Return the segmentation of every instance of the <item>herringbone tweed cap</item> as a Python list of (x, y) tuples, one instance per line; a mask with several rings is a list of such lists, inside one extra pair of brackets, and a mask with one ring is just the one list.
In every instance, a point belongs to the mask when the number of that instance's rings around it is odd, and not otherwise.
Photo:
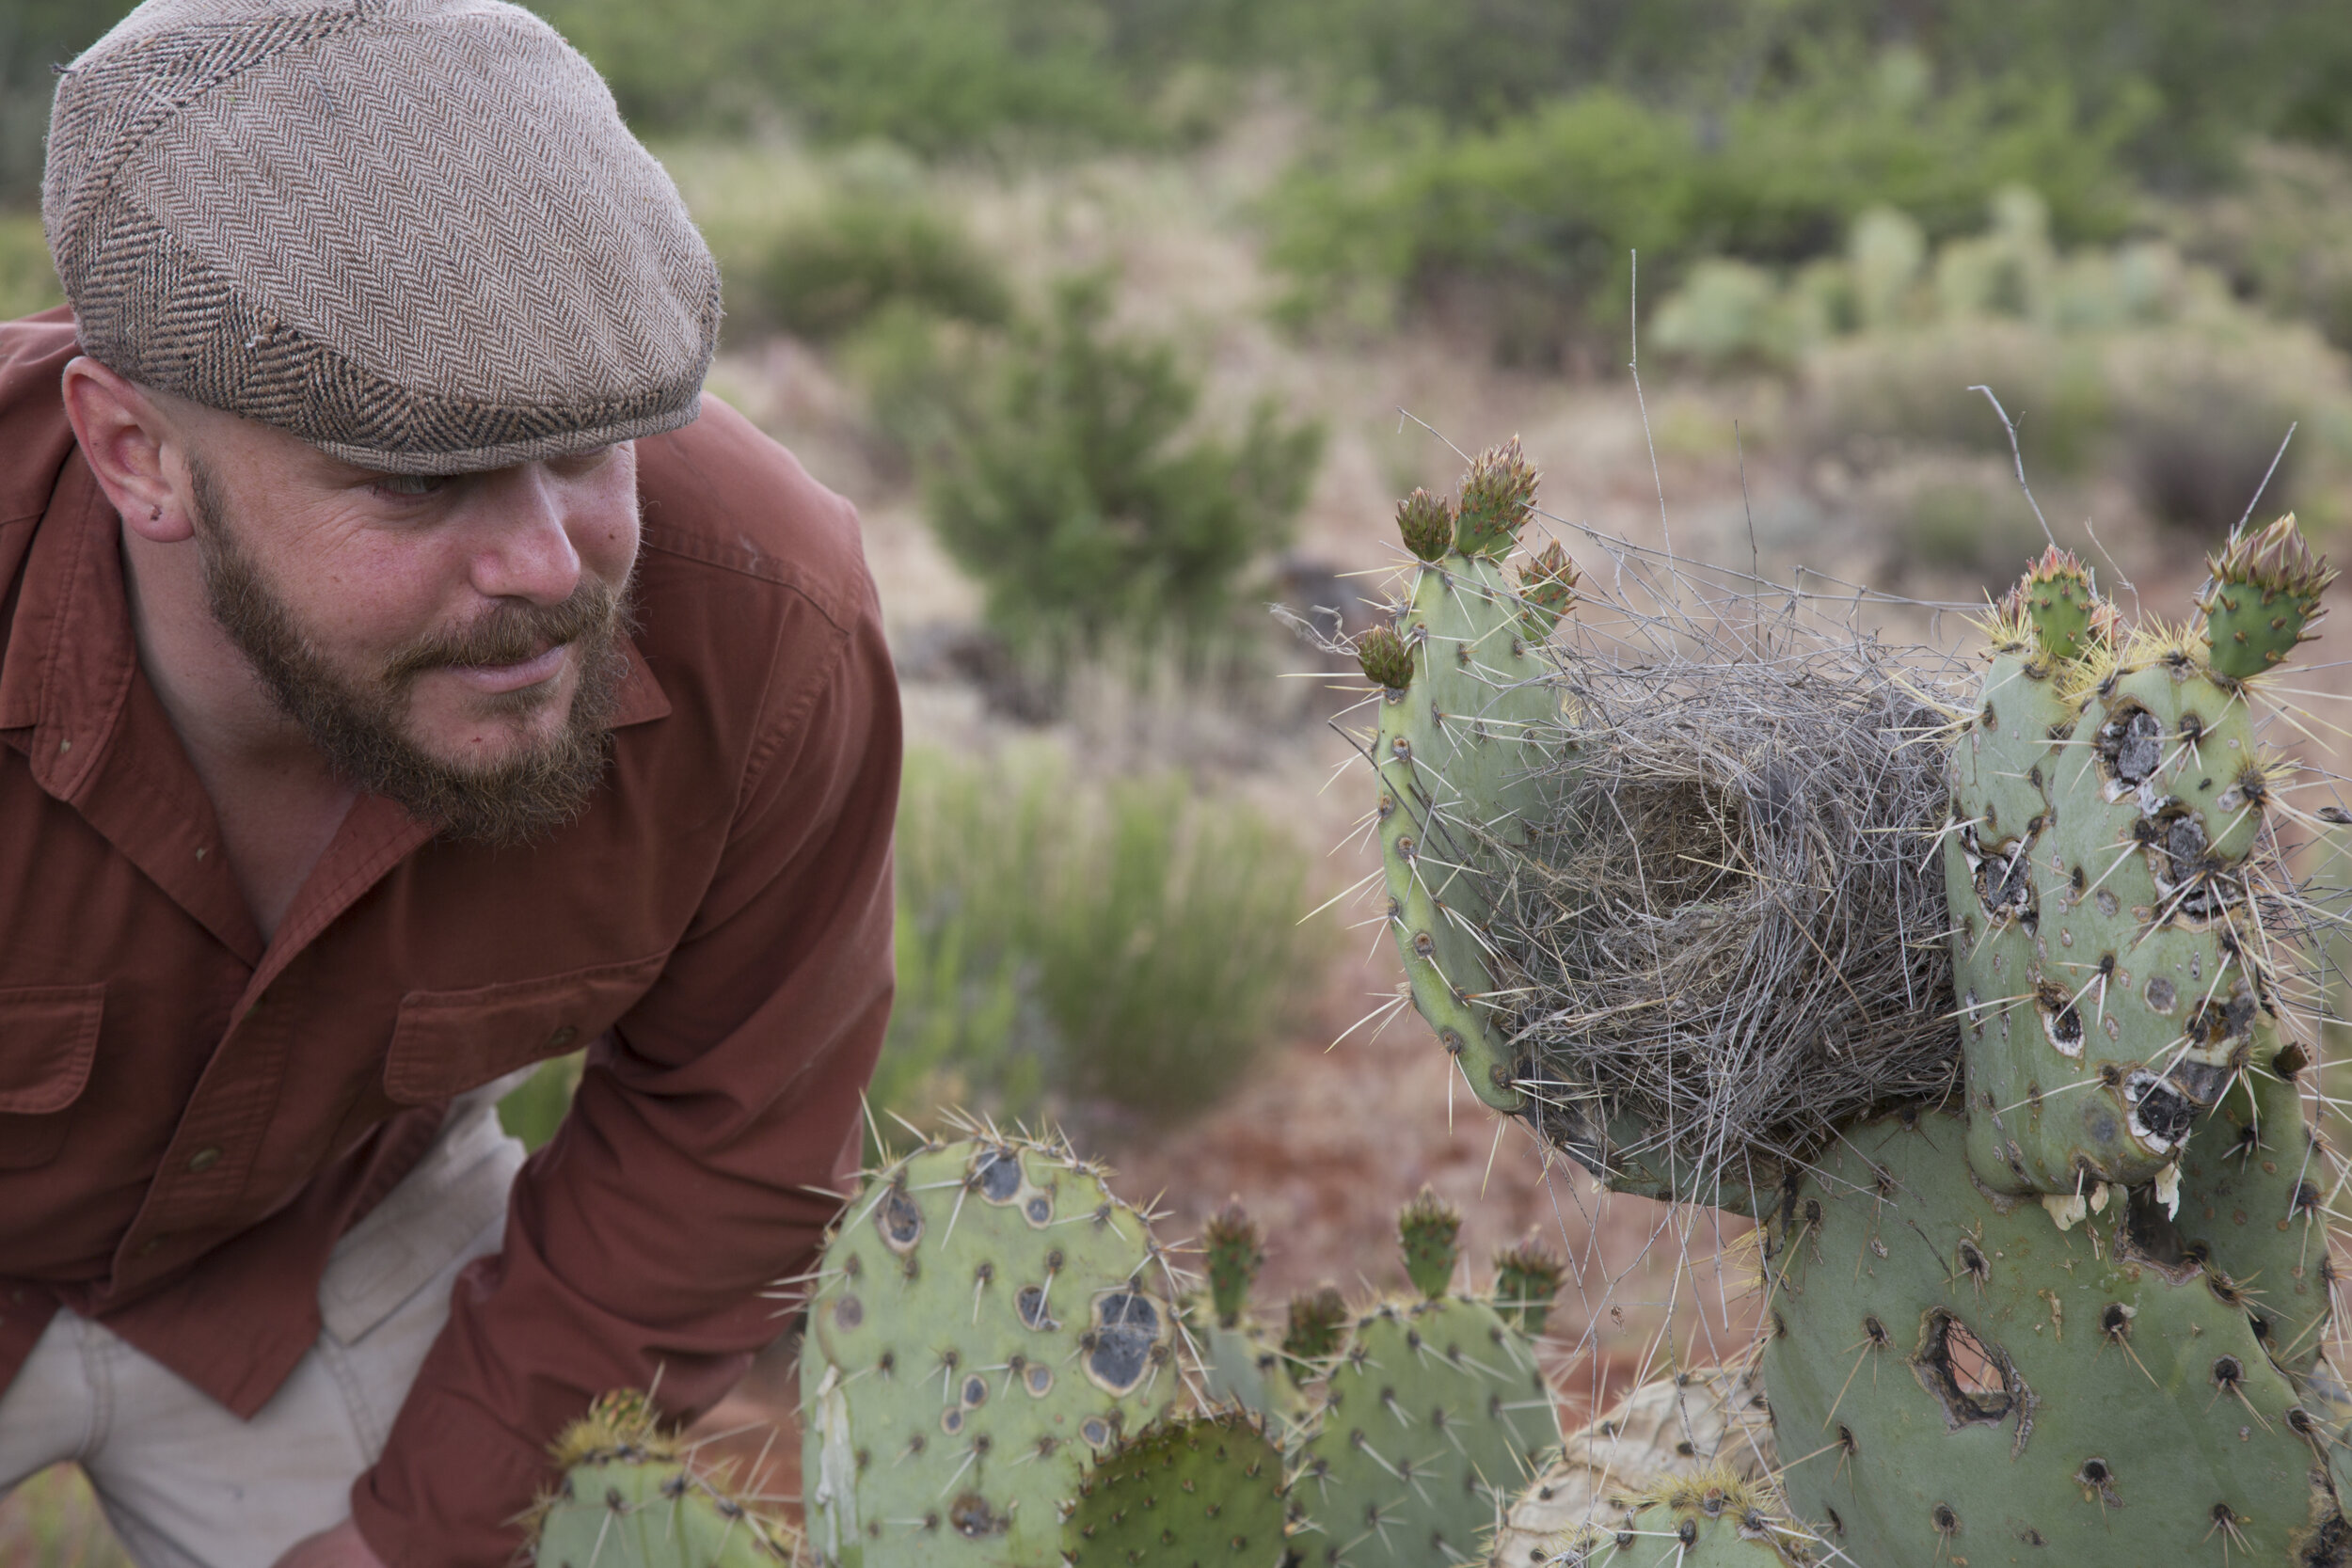
[(601, 77), (541, 20), (499, 0), (148, 0), (65, 71), (56, 88), (43, 193), (43, 225), (87, 353), (130, 379), (291, 431), (341, 458), (390, 472), (442, 473), (501, 466), (672, 429), (692, 420), (721, 318), (719, 275), (671, 180), (624, 126)]

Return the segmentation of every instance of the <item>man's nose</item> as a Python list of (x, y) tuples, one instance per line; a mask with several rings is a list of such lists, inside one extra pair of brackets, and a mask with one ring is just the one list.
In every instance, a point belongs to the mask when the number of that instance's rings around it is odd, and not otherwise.
[(564, 484), (542, 464), (524, 464), (501, 476), (501, 483), (487, 487), (470, 563), (471, 585), (487, 598), (520, 598), (542, 606), (564, 601), (579, 584), (583, 568), (570, 533)]

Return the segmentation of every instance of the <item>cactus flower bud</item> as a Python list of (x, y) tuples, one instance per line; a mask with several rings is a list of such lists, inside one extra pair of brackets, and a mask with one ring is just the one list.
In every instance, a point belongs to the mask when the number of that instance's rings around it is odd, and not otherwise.
[(1283, 1354), (1295, 1363), (1315, 1363), (1327, 1358), (1338, 1350), (1349, 1312), (1338, 1289), (1327, 1286), (1314, 1292), (1295, 1295), (1289, 1305), (1287, 1330), (1281, 1343)]
[(1356, 649), (1363, 673), (1376, 684), (1393, 691), (1402, 691), (1409, 686), (1413, 675), (1412, 653), (1403, 639), (1391, 627), (1375, 627), (1358, 639)]
[(1435, 1300), (1447, 1292), (1454, 1268), (1462, 1217), (1459, 1211), (1441, 1199), (1425, 1184), (1417, 1196), (1401, 1212), (1397, 1225), (1407, 1277), (1426, 1299)]
[(1457, 546), (1465, 555), (1506, 556), (1534, 513), (1538, 475), (1525, 457), (1518, 436), (1486, 451), (1474, 460), (1463, 483), (1455, 533)]
[(1578, 578), (1577, 570), (1556, 540), (1540, 555), (1520, 569), (1521, 619), (1533, 641), (1539, 641), (1548, 637), (1573, 604)]
[(1235, 1198), (1207, 1222), (1202, 1235), (1214, 1310), (1221, 1326), (1234, 1327), (1246, 1307), (1249, 1289), (1264, 1260), (1261, 1231)]
[(1534, 1239), (1496, 1256), (1495, 1304), (1499, 1311), (1515, 1320), (1521, 1330), (1532, 1337), (1544, 1333), (1549, 1307), (1565, 1275), (1563, 1259)]
[(1424, 489), (1417, 488), (1399, 503), (1397, 517), (1400, 532), (1407, 548), (1422, 561), (1434, 562), (1443, 558), (1452, 549), (1455, 523), (1452, 508), (1446, 500), (1430, 496)]

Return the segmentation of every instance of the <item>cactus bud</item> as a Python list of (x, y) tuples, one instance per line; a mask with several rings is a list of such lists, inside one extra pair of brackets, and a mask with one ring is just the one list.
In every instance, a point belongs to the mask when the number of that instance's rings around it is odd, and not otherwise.
[(1401, 1212), (1397, 1227), (1407, 1276), (1426, 1299), (1434, 1300), (1445, 1294), (1451, 1282), (1457, 1256), (1457, 1240), (1462, 1221), (1460, 1212), (1442, 1200), (1425, 1184), (1418, 1196)]
[(1555, 540), (1536, 559), (1520, 568), (1520, 594), (1523, 603), (1521, 620), (1534, 641), (1547, 638), (1572, 605), (1578, 579), (1576, 569), (1559, 543)]
[(1496, 1256), (1495, 1307), (1530, 1337), (1544, 1333), (1549, 1307), (1565, 1277), (1565, 1265), (1560, 1257), (1534, 1239)]
[(1452, 548), (1454, 527), (1454, 512), (1444, 499), (1432, 497), (1423, 489), (1418, 487), (1399, 503), (1397, 521), (1405, 544), (1415, 556), (1425, 562), (1438, 562)]
[(1337, 1289), (1327, 1285), (1316, 1291), (1295, 1296), (1289, 1305), (1288, 1324), (1280, 1348), (1293, 1364), (1320, 1362), (1334, 1354), (1340, 1346), (1343, 1329), (1349, 1316), (1345, 1302)]
[(2052, 545), (2027, 570), (2014, 593), (2015, 602), (2031, 625), (2042, 654), (2061, 663), (2081, 657), (2088, 649), (2095, 629), (2099, 601), (2092, 575), (2073, 553)]
[(1523, 455), (1519, 438), (1515, 436), (1506, 443), (1488, 450), (1474, 460), (1463, 483), (1455, 533), (1457, 547), (1466, 555), (1503, 556), (1511, 550), (1520, 531), (1533, 515), (1538, 475)]
[(2206, 615), (2211, 668), (2219, 674), (2240, 681), (2281, 662), (2321, 616), (2320, 594), (2338, 574), (2324, 558), (2314, 558), (2290, 513), (2260, 531), (2233, 539), (2218, 558), (2208, 557), (2207, 567), (2215, 582), (2199, 604)]
[(1376, 684), (1391, 690), (1401, 691), (1410, 685), (1413, 673), (1411, 651), (1403, 639), (1391, 628), (1383, 626), (1371, 629), (1358, 639), (1356, 649), (1362, 673)]
[(1206, 1262), (1214, 1309), (1220, 1326), (1234, 1327), (1246, 1307), (1249, 1290), (1264, 1259), (1260, 1230), (1235, 1198), (1207, 1222), (1203, 1235)]

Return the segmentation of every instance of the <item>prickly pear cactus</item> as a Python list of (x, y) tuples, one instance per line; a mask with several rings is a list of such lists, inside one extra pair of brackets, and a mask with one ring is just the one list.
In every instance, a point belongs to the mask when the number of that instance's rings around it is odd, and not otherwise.
[(1754, 1486), (1728, 1471), (1718, 1469), (1668, 1481), (1647, 1494), (1631, 1499), (1613, 1526), (1590, 1526), (1565, 1538), (1558, 1556), (1544, 1560), (1565, 1568), (1792, 1568), (1813, 1562), (1810, 1534), (1778, 1515), (1770, 1489)]
[(2111, 1195), (2103, 1209), (2059, 1227), (2045, 1202), (1994, 1194), (1969, 1180), (1962, 1121), (1932, 1112), (1855, 1126), (1787, 1192), (1783, 1208), (1767, 1222), (1768, 1328), (1762, 1362), (1793, 1512), (1854, 1561), (1897, 1567), (1956, 1559), (2086, 1564), (2337, 1561), (2320, 1549), (2341, 1527), (2323, 1430), (2257, 1330), (2258, 1296), (2225, 1265), (2186, 1243), (2153, 1185)]
[(1487, 841), (1522, 845), (1539, 814), (1542, 790), (1530, 746), (1531, 729), (1557, 714), (1557, 699), (1534, 651), (1573, 590), (1573, 573), (1564, 564), (1541, 584), (1546, 599), (1532, 606), (1500, 564), (1533, 515), (1536, 479), (1515, 440), (1480, 457), (1465, 480), (1459, 515), (1448, 515), (1443, 502), (1418, 491), (1400, 507), (1399, 529), (1417, 558), (1409, 599), (1393, 628), (1381, 628), (1359, 642), (1359, 663), (1381, 692), (1374, 752), (1380, 778), (1377, 824), (1387, 868), (1389, 912), (1417, 1008), (1431, 1021), (1474, 1092), (1489, 1105), (1511, 1112), (1524, 1103), (1490, 997), (1497, 986), (1485, 954), (1483, 928), (1492, 916)]
[[(1443, 1295), (1455, 1271), (1460, 1216), (1426, 1188), (1399, 1216), (1402, 1259), (1422, 1300), (1382, 1304), (1359, 1321), (1328, 1361), (1321, 1400), (1295, 1447), (1294, 1498), (1314, 1533), (1301, 1538), (1297, 1547), (1306, 1561), (1401, 1568), (1470, 1560), (1509, 1499), (1556, 1451), (1561, 1435), (1551, 1389), (1536, 1362), (1535, 1340), (1492, 1302)], [(1533, 1295), (1540, 1280), (1523, 1276), (1514, 1314), (1549, 1303)]]
[(1187, 1326), (1201, 1364), (1204, 1398), (1210, 1404), (1232, 1403), (1251, 1412), (1275, 1431), (1285, 1430), (1307, 1413), (1295, 1367), (1284, 1356), (1279, 1338), (1248, 1313), (1248, 1291), (1263, 1261), (1263, 1233), (1235, 1199), (1209, 1220), (1202, 1234), (1205, 1270), (1209, 1277), (1210, 1311), (1204, 1317), (1196, 1311)]
[(726, 1490), (723, 1480), (690, 1467), (675, 1441), (660, 1430), (641, 1394), (619, 1392), (607, 1395), (559, 1440), (553, 1453), (565, 1473), (556, 1491), (534, 1511), (532, 1560), (543, 1568), (745, 1568), (793, 1561), (790, 1539), (775, 1522), (762, 1519)]
[(822, 1562), (855, 1565), (960, 1563), (1025, 1568), (1057, 1560), (1064, 1512), (1089, 1465), (1173, 1408), (1183, 1387), (1171, 1284), (1143, 1215), (1110, 1194), (1099, 1171), (1055, 1146), (991, 1134), (925, 1148), (871, 1176), (826, 1245), (803, 1358), (803, 1473), (810, 1542)]
[(1314, 1429), (1297, 1453), (1293, 1493), (1316, 1532), (1295, 1543), (1306, 1561), (1362, 1568), (1418, 1568), (1473, 1558), (1509, 1499), (1542, 1467), (1560, 1440), (1552, 1396), (1529, 1343), (1486, 1301), (1452, 1299), (1381, 1305), (1357, 1323), (1327, 1382)]
[(1073, 1568), (1279, 1568), (1286, 1555), (1282, 1457), (1255, 1418), (1228, 1410), (1156, 1424), (1121, 1443), (1086, 1474), (1063, 1528), (1063, 1560)]
[(1659, 1378), (1630, 1390), (1608, 1414), (1567, 1436), (1561, 1453), (1512, 1503), (1486, 1553), (1486, 1568), (1523, 1568), (1560, 1561), (1566, 1547), (1597, 1523), (1612, 1525), (1664, 1483), (1723, 1470), (1761, 1496), (1769, 1493), (1778, 1460), (1759, 1376), (1752, 1367), (1713, 1369)]
[[(1768, 1331), (1761, 1360), (1792, 1519), (1831, 1559), (1878, 1568), (2014, 1561), (2083, 1565), (2352, 1562), (2338, 1485), (2352, 1475), (2339, 1426), (2348, 1409), (2319, 1353), (2333, 1278), (2320, 1207), (2327, 1183), (2297, 1080), (2309, 1065), (2286, 1022), (2272, 917), (2291, 885), (2276, 833), (2288, 768), (2260, 750), (2266, 676), (2308, 633), (2331, 574), (2282, 519), (2215, 557), (2198, 626), (2125, 628), (2078, 562), (2053, 548), (1991, 618), (1992, 661), (1974, 707), (1956, 723), (1944, 853), (1964, 1099), (1895, 1105), (1845, 1124), (1779, 1182), (1746, 1195), (1762, 1224)], [(1617, 1162), (1612, 1148), (1658, 1145), (1606, 1106), (1590, 1140), (1546, 1114), (1545, 1131), (1611, 1186), (1692, 1198), (1675, 1172)], [(1517, 594), (1433, 595), (1422, 566), (1413, 605), (1450, 611), (1447, 639), (1478, 646), (1528, 632), (1538, 567)], [(1688, 1562), (1723, 1538), (1653, 1498), (1617, 1560)], [(1383, 708), (1380, 752), (1424, 752), (1446, 729), (1406, 704), (1432, 666), (1421, 657)], [(1451, 774), (1447, 819), (1524, 822), (1530, 800), (1465, 768)], [(1432, 994), (1416, 970), (1414, 999), (1456, 1053), (1464, 989)], [(1416, 876), (1420, 846), (1386, 833), (1392, 890)], [(1793, 1556), (1795, 1536), (1768, 1529), (1739, 1543)], [(1506, 546), (1482, 522), (1473, 564)]]

